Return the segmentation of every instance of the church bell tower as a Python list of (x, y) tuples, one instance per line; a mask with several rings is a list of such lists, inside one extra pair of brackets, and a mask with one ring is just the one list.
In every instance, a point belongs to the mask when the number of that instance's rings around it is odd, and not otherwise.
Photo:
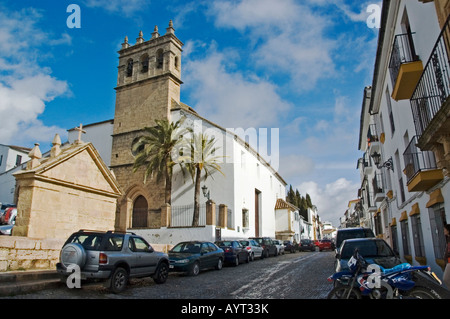
[(141, 30), (134, 46), (130, 44), (126, 36), (119, 54), (118, 78), (117, 83), (112, 150), (111, 167), (124, 194), (119, 202), (118, 213), (116, 220), (116, 229), (125, 230), (129, 228), (145, 227), (156, 228), (162, 226), (158, 213), (164, 204), (164, 181), (158, 184), (152, 179), (143, 184), (143, 168), (135, 173), (132, 172), (135, 157), (132, 153), (132, 145), (143, 133), (143, 128), (155, 126), (155, 120), (162, 119), (171, 120), (171, 106), (180, 104), (181, 68), (181, 56), (183, 43), (176, 37), (172, 21), (170, 21), (165, 35), (160, 35), (156, 26), (150, 40), (145, 41)]

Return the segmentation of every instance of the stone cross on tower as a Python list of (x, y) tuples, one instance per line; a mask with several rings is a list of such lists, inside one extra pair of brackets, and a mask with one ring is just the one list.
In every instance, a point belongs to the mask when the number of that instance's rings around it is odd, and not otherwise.
[(78, 138), (75, 142), (76, 144), (80, 144), (83, 143), (81, 139), (81, 135), (82, 133), (86, 134), (86, 131), (82, 129), (83, 127), (81, 123), (80, 122), (80, 126), (75, 128), (74, 130), (78, 131)]

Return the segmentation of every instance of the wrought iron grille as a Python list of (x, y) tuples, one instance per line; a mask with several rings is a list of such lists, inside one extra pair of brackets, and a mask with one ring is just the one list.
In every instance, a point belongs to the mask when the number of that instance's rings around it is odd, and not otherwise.
[(412, 96), (411, 101), (412, 111), (417, 135), (422, 135), (430, 123), (447, 99), (450, 94), (450, 78), (449, 71), (450, 67), (449, 52), (450, 37), (449, 18), (446, 22), (433, 49), (429, 59), (424, 69), (424, 71)]
[(418, 57), (415, 52), (413, 40), (412, 35), (414, 33), (407, 33), (403, 34), (400, 34), (395, 37), (391, 55), (389, 66), (391, 77), (392, 83), (395, 84), (402, 64), (407, 63), (418, 61)]

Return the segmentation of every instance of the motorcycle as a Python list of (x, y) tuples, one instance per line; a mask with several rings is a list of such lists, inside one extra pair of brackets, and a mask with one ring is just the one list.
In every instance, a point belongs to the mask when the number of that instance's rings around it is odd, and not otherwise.
[[(328, 299), (360, 299), (366, 296), (372, 299), (441, 299), (441, 296), (433, 289), (426, 286), (430, 285), (429, 281), (440, 286), (443, 284), (436, 275), (431, 270), (428, 266), (413, 266), (407, 263), (401, 264), (387, 270), (381, 266), (374, 264), (368, 264), (366, 260), (362, 257), (356, 249), (353, 255), (348, 262), (349, 270), (336, 273), (329, 277), (328, 281), (335, 283), (335, 286), (328, 295)], [(420, 287), (417, 282), (421, 283)]]

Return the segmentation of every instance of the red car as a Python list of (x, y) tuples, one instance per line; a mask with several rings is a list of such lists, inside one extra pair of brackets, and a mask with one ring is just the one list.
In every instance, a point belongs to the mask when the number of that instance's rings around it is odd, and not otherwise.
[(320, 248), (318, 249), (321, 251), (326, 249), (333, 250), (334, 250), (334, 246), (332, 241), (328, 239), (324, 239), (316, 242), (316, 246)]

